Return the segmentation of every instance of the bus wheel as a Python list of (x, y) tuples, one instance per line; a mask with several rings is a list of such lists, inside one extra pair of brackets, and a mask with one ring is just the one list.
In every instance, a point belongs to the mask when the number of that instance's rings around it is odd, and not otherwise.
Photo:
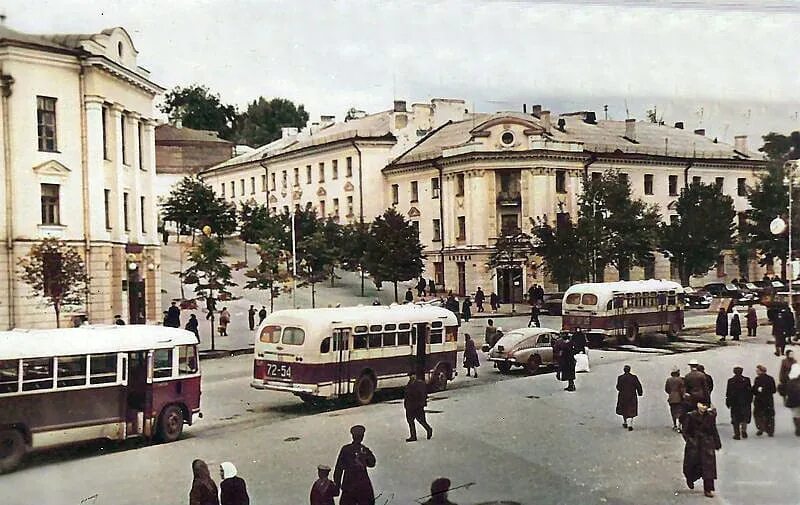
[(510, 362), (504, 361), (499, 361), (497, 362), (496, 362), (498, 370), (502, 373), (507, 373), (511, 370), (512, 366)]
[(167, 443), (172, 442), (178, 439), (182, 433), (184, 421), (183, 411), (177, 405), (170, 405), (162, 411), (159, 421), (158, 437), (161, 442)]
[(26, 449), (25, 442), (21, 432), (15, 429), (7, 429), (0, 431), (0, 474), (12, 471), (19, 465), (25, 455)]
[(355, 394), (356, 400), (359, 405), (366, 405), (372, 402), (376, 387), (374, 380), (370, 376), (365, 374), (360, 377), (356, 383), (355, 388)]
[(530, 374), (534, 374), (538, 373), (540, 367), (542, 362), (541, 357), (537, 354), (530, 357), (526, 363), (525, 367), (527, 372)]
[(448, 379), (449, 375), (447, 366), (442, 365), (438, 365), (432, 374), (430, 380), (430, 388), (433, 392), (437, 392), (446, 390), (448, 385)]
[(634, 325), (627, 328), (622, 338), (624, 344), (631, 344), (636, 345), (639, 340), (639, 330), (638, 326)]

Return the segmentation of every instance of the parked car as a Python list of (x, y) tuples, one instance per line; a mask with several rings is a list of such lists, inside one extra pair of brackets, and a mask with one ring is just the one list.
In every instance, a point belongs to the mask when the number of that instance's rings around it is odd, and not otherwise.
[(562, 304), (564, 293), (562, 292), (555, 292), (555, 293), (544, 294), (543, 304), (541, 308), (541, 313), (554, 316), (558, 316), (562, 315)]
[(540, 367), (553, 365), (554, 360), (552, 344), (559, 336), (559, 331), (547, 328), (520, 328), (505, 333), (489, 351), (489, 360), (494, 362), (500, 373), (507, 373), (514, 367), (523, 367), (530, 373), (536, 373)]
[(735, 300), (735, 305), (751, 305), (757, 302), (756, 296), (752, 293), (745, 290), (741, 290), (731, 283), (716, 282), (707, 284), (702, 288), (714, 297), (729, 298)]
[(705, 291), (701, 289), (689, 287), (684, 287), (684, 300), (685, 308), (690, 309), (707, 309), (710, 307), (713, 297)]

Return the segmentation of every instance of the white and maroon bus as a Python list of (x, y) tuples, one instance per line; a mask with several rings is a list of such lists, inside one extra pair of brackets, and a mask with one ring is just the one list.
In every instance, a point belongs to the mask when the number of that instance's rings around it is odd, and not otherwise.
[(191, 425), (200, 412), (200, 373), (197, 349), (198, 340), (192, 332), (169, 327), (137, 325), (118, 326), (114, 325), (48, 330), (16, 330), (0, 332), (0, 473), (13, 470), (28, 451), (95, 439), (122, 440), (136, 435), (166, 442), (174, 441), (181, 435), (184, 423)]
[[(444, 308), (407, 304), (403, 305), (287, 310), (275, 312), (266, 318), (256, 331), (254, 368), (251, 386), (257, 389), (291, 392), (308, 403), (321, 398), (353, 397), (361, 405), (370, 403), (377, 388), (404, 386), (410, 372), (423, 373), (434, 388), (443, 389), (456, 373), (458, 323), (454, 314)], [(417, 335), (426, 335), (425, 345), (417, 345)]]
[(562, 309), (562, 329), (570, 332), (580, 327), (587, 335), (587, 340), (594, 345), (599, 345), (607, 337), (613, 336), (623, 343), (638, 343), (640, 334), (648, 332), (664, 332), (673, 339), (683, 327), (684, 322), (683, 297), (683, 289), (680, 284), (671, 281), (651, 280), (577, 284), (569, 288), (564, 295)]

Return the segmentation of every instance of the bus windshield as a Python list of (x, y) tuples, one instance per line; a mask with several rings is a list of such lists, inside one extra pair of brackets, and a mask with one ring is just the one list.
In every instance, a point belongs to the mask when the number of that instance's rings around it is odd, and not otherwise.
[(276, 325), (269, 325), (264, 327), (261, 331), (260, 336), (260, 341), (266, 343), (279, 343), (280, 341), (281, 327)]

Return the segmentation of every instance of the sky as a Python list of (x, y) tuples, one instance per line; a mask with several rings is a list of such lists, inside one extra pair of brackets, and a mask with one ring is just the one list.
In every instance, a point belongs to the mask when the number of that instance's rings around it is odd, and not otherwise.
[(153, 80), (165, 87), (202, 83), (221, 95), (223, 101), (242, 107), (259, 96), (288, 98), (304, 105), (313, 119), (329, 114), (341, 119), (350, 107), (373, 112), (389, 109), (395, 99), (417, 102), (438, 98), (462, 98), (477, 111), (522, 110), (522, 104), (540, 104), (556, 113), (590, 109), (609, 119), (645, 118), (645, 110), (655, 108), (666, 123), (685, 122), (687, 128), (705, 128), (709, 135), (731, 143), (734, 135), (747, 134), (753, 146), (765, 132), (800, 130), (800, 2), (787, 0), (697, 1), (485, 1), (372, 2), (368, 1), (142, 0), (135, 1), (7, 0), (0, 7), (9, 28), (32, 33), (92, 33), (111, 26), (125, 26), (139, 51), (139, 64), (151, 71)]

